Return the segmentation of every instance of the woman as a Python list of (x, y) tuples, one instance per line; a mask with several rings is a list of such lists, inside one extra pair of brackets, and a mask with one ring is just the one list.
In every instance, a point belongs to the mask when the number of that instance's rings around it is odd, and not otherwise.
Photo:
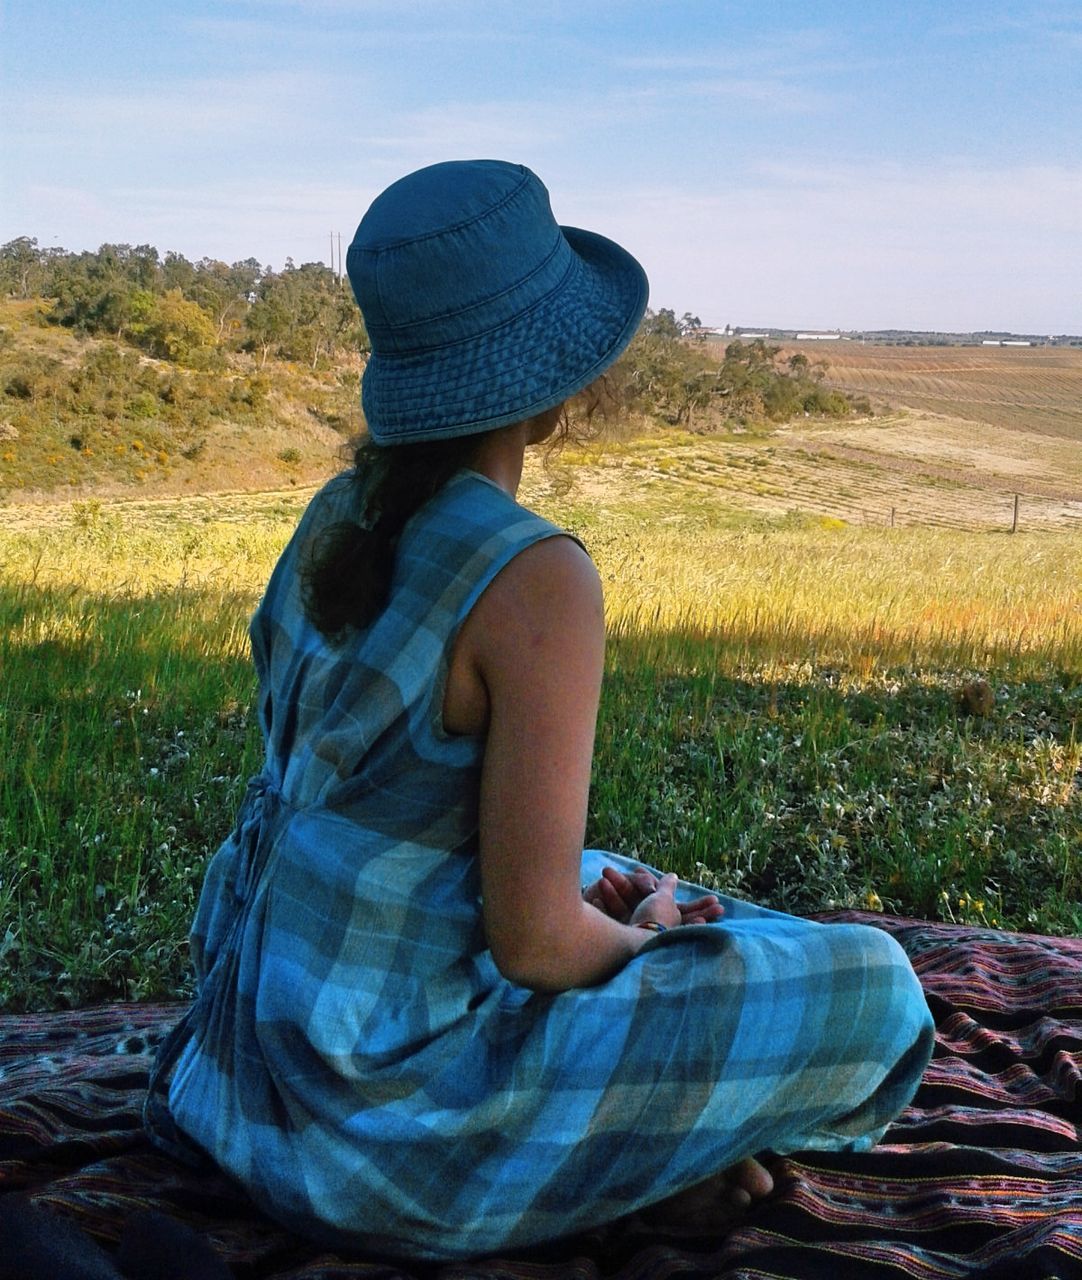
[(346, 261), (373, 347), (362, 390), (370, 438), (353, 471), (330, 482), (310, 505), (251, 624), (267, 758), (232, 833), (210, 866), (191, 938), (200, 995), (162, 1063), (173, 1067), (168, 1104), (175, 1124), (282, 1222), (331, 1245), (413, 1257), (463, 1257), (546, 1241), (660, 1202), (707, 1214), (770, 1189), (755, 1152), (870, 1146), (913, 1093), (930, 1052), (930, 1019), (912, 971), (897, 944), (876, 929), (812, 924), (734, 902), (716, 897), (582, 847), (604, 643), (599, 578), (580, 544), (514, 502), (526, 448), (551, 435), (565, 401), (603, 373), (631, 339), (646, 304), (647, 280), (631, 256), (600, 236), (555, 224), (542, 183), (522, 166), (485, 161), (438, 164), (394, 183), (366, 213)]

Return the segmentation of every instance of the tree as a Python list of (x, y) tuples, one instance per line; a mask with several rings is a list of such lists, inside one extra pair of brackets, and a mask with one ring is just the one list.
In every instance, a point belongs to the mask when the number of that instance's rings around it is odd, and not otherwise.
[(645, 337), (651, 337), (663, 340), (675, 340), (681, 336), (681, 330), (674, 313), (671, 309), (663, 308), (655, 312), (648, 308), (645, 313), (641, 324), (640, 331)]
[(53, 272), (53, 287), (57, 302), (51, 317), (57, 322), (90, 333), (108, 332), (120, 340), (131, 321), (134, 294), (144, 286), (139, 282), (155, 275), (156, 251), (142, 245), (134, 255), (129, 245), (103, 244), (96, 253), (84, 252), (56, 263)]
[(128, 251), (121, 258), (122, 270), (127, 279), (140, 288), (149, 291), (157, 291), (161, 286), (161, 265), (157, 249), (148, 243), (131, 248), (126, 245), (117, 248)]
[(254, 301), (246, 317), (245, 327), (250, 336), (250, 345), (261, 350), (263, 363), (272, 347), (286, 358), (306, 361), (314, 368), (321, 358), (333, 356), (338, 347), (346, 343), (353, 349), (367, 350), (367, 336), (357, 308), (351, 296), (332, 270), (321, 263), (307, 263), (297, 268), (289, 259), (281, 273), (266, 273), (259, 282)]
[(247, 311), (244, 322), (245, 328), (250, 336), (249, 345), (258, 348), (261, 353), (260, 369), (264, 367), (271, 350), (284, 340), (289, 330), (289, 315), (282, 292), (274, 286), (277, 277), (264, 279), (260, 294)]
[(91, 334), (108, 333), (120, 340), (132, 317), (133, 295), (138, 291), (129, 282), (119, 277), (104, 277), (96, 273), (78, 269), (79, 263), (75, 270), (57, 271), (55, 278), (55, 291), (57, 302), (51, 317), (58, 323)]
[(9, 296), (26, 299), (39, 294), (42, 271), (42, 255), (36, 238), (21, 236), (6, 243), (0, 249), (0, 289)]
[(757, 418), (768, 415), (767, 402), (775, 393), (771, 389), (777, 377), (773, 361), (781, 348), (766, 344), (761, 338), (748, 343), (737, 340), (726, 345), (724, 359), (718, 371), (717, 384), (718, 393), (725, 398), (725, 405), (728, 416), (739, 419)]
[(184, 290), (186, 296), (204, 308), (215, 323), (217, 341), (221, 343), (229, 330), (238, 325), (250, 306), (258, 284), (264, 273), (259, 263), (251, 258), (228, 266), (222, 261), (205, 258), (194, 266), (191, 280)]
[(146, 344), (154, 355), (180, 363), (190, 364), (204, 351), (216, 345), (216, 333), (212, 320), (198, 304), (184, 298), (179, 289), (172, 289), (158, 299), (144, 330)]
[(674, 423), (693, 424), (698, 411), (710, 404), (714, 391), (714, 378), (699, 344), (689, 344), (682, 340), (685, 329), (698, 326), (698, 319), (688, 313), (678, 322), (672, 310), (662, 309), (655, 313), (648, 310), (638, 332), (619, 363), (617, 376), (623, 381), (625, 397), (631, 405), (650, 415), (663, 417)]
[(676, 419), (677, 423), (683, 422), (690, 431), (694, 429), (697, 413), (710, 405), (717, 389), (716, 375), (703, 371), (687, 377), (683, 380)]
[(162, 266), (162, 284), (163, 290), (178, 288), (187, 296), (190, 287), (195, 278), (195, 267), (186, 257), (173, 251), (168, 251), (165, 256)]
[(749, 344), (736, 340), (727, 345), (723, 362), (718, 372), (718, 390), (724, 398), (729, 417), (745, 419), (765, 418), (774, 421), (785, 421), (801, 411), (843, 416), (851, 410), (850, 402), (840, 392), (826, 392), (820, 384), (826, 365), (811, 364), (803, 353), (794, 353), (779, 368), (778, 359), (781, 348), (758, 338)]

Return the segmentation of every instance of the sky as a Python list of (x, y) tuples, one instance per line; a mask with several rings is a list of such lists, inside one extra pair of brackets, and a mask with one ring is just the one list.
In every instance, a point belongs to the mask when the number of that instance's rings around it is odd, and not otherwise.
[(491, 157), (524, 162), (546, 181), (558, 220), (614, 237), (640, 258), (651, 280), (651, 305), (699, 315), (705, 324), (830, 329), (1002, 330), (1041, 334), (1082, 333), (1082, 1), (1072, 0), (316, 0), (0, 0), (0, 243), (27, 234), (44, 246), (94, 250), (103, 242), (139, 244), (230, 262), (251, 257), (271, 266), (330, 259), (332, 232), (347, 246), (368, 203), (390, 182), (415, 168), (445, 159)]

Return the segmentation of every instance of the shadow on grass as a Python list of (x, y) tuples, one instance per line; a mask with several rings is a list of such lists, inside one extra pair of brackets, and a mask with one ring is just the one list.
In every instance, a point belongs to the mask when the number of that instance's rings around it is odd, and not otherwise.
[[(900, 913), (1048, 932), (1082, 932), (1079, 844), (1082, 802), (1078, 727), (1082, 682), (1031, 654), (986, 673), (996, 692), (990, 716), (964, 716), (957, 695), (973, 669), (954, 665), (955, 651), (922, 653), (910, 664), (832, 658), (825, 637), (788, 637), (784, 651), (754, 636), (653, 632), (613, 636), (601, 709), (587, 840), (782, 909), (804, 911), (879, 904)], [(228, 831), (245, 782), (262, 760), (246, 634), (251, 597), (194, 591), (124, 598), (0, 584), (0, 917), (5, 923), (0, 1005), (44, 1008), (108, 998), (147, 998), (183, 994), (189, 981), (184, 941), (207, 858)]]
[(988, 715), (968, 715), (962, 693), (973, 673), (928, 661), (861, 673), (837, 664), (779, 660), (773, 654), (756, 667), (750, 644), (698, 645), (685, 632), (615, 639), (602, 701), (589, 839), (784, 910), (813, 911), (835, 906), (885, 907), (898, 913), (1057, 933), (1082, 928), (1082, 743), (1082, 683), (1076, 675), (1032, 663), (988, 674)]

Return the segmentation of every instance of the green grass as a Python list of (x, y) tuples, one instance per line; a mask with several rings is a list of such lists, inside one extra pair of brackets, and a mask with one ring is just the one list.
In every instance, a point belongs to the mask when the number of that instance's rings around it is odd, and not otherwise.
[[(577, 529), (593, 549), (608, 595), (610, 643), (587, 839), (784, 909), (804, 912), (843, 904), (1055, 933), (1082, 933), (1082, 562), (1072, 534), (996, 535), (852, 528), (797, 515), (777, 520), (660, 504), (645, 522), (642, 491), (609, 486), (602, 501), (549, 493), (536, 476), (532, 491), (547, 513)], [(288, 536), (304, 500), (254, 494), (232, 500), (61, 507), (0, 536), (0, 1004), (13, 1008), (47, 1008), (104, 999), (176, 995), (189, 990), (185, 935), (207, 859), (221, 840), (260, 757), (245, 627), (272, 562)], [(968, 717), (957, 702), (962, 683), (981, 675), (996, 689), (992, 715)]]
[(618, 639), (604, 699), (593, 799), (593, 837), (604, 847), (615, 847), (737, 895), (797, 913), (833, 907), (884, 907), (901, 913), (1058, 933), (1082, 931), (1077, 678), (1000, 678), (996, 709), (988, 719), (971, 720), (958, 708), (956, 679), (951, 673), (896, 669), (868, 679), (810, 663), (776, 664), (734, 672), (723, 660), (680, 675), (672, 656), (690, 651), (684, 638), (669, 637), (648, 646)]
[(159, 595), (103, 598), (65, 590), (22, 586), (0, 589), (0, 698), (7, 711), (0, 725), (0, 918), (5, 924), (0, 1002), (35, 1007), (181, 991), (186, 978), (185, 934), (208, 851), (229, 824), (246, 777), (258, 767), (258, 741), (249, 723), (252, 681), (242, 625), (251, 601), (223, 593), (180, 590)]

